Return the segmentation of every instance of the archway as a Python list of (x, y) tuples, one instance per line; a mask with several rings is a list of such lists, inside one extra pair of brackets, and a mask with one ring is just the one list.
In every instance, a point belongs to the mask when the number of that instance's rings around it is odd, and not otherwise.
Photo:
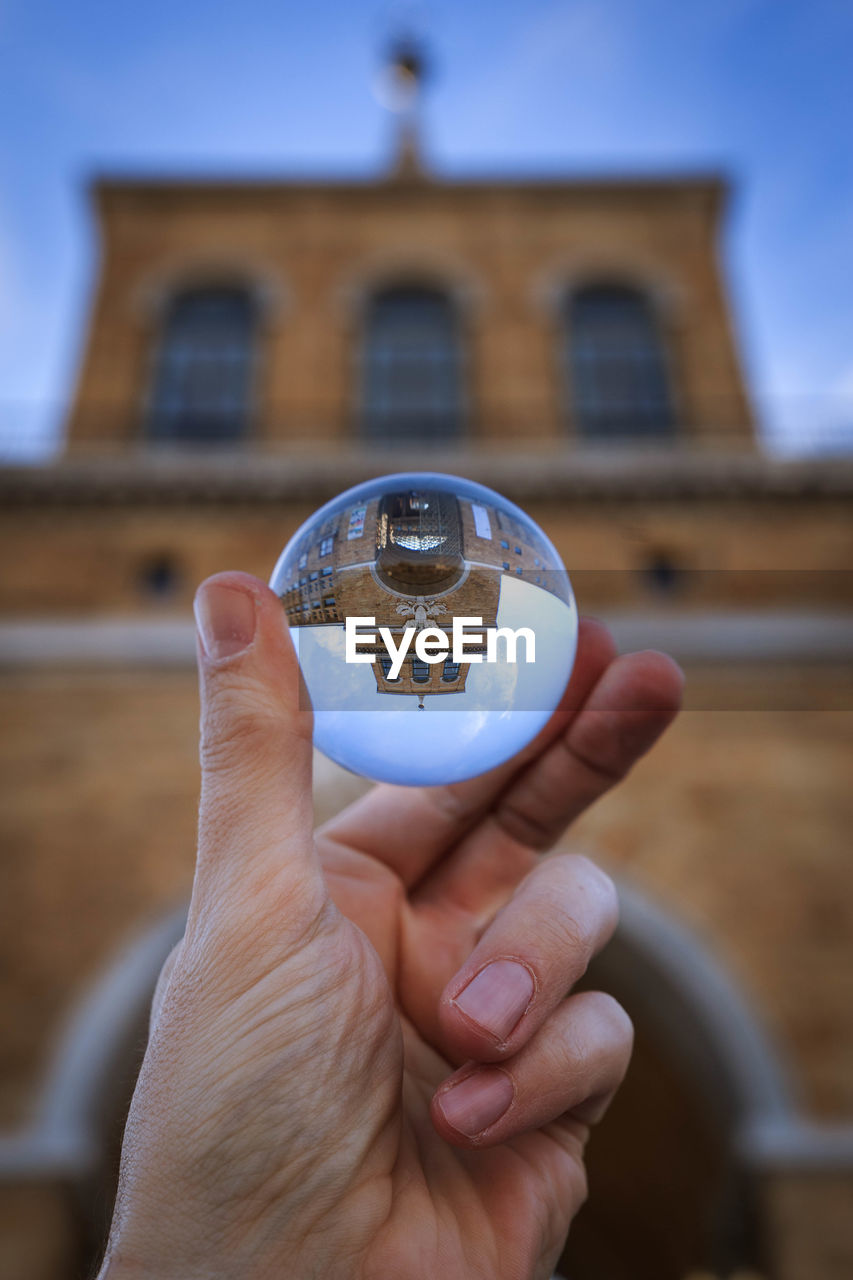
[[(761, 1267), (763, 1251), (743, 1137), (764, 1125), (783, 1129), (796, 1123), (783, 1073), (758, 1023), (728, 977), (690, 932), (634, 889), (621, 887), (622, 919), (615, 939), (592, 966), (584, 984), (611, 991), (631, 1013), (638, 1035), (629, 1077), (589, 1147), (590, 1200), (578, 1217), (558, 1269), (572, 1280), (677, 1280), (701, 1268), (726, 1276), (739, 1267)], [(7, 1180), (22, 1177), (66, 1182), (73, 1189), (83, 1244), (79, 1266), (93, 1265), (105, 1238), (115, 1188), (122, 1127), (145, 1042), (150, 1001), (162, 962), (183, 932), (184, 910), (166, 916), (123, 952), (95, 986), (72, 1021), (47, 1078), (37, 1119), (30, 1131), (0, 1140), (0, 1176)]]
[(591, 1138), (587, 1161), (591, 1197), (573, 1227), (559, 1270), (576, 1280), (679, 1280), (698, 1272), (727, 1276), (739, 1269), (764, 1267), (766, 1260), (752, 1169), (747, 1160), (748, 1135), (766, 1123), (791, 1123), (790, 1093), (777, 1059), (750, 1009), (731, 981), (694, 935), (636, 890), (620, 886), (621, 922), (615, 939), (591, 967), (583, 985), (610, 991), (631, 1014), (637, 1035), (630, 1071), (605, 1120)]

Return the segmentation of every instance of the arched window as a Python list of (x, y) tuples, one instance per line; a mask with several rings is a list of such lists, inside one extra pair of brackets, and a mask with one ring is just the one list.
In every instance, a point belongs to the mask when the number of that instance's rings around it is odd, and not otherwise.
[(590, 439), (651, 437), (671, 435), (674, 425), (673, 412), (664, 351), (655, 320), (646, 297), (639, 290), (615, 284), (602, 284), (582, 288), (569, 299), (566, 318), (567, 366), (570, 377), (575, 418), (581, 436)]
[(461, 433), (463, 424), (462, 362), (457, 319), (451, 302), (443, 292), (423, 287), (404, 286), (387, 289), (375, 295), (368, 306), (365, 325), (362, 378), (362, 428), (368, 438), (384, 442), (452, 439)]
[(380, 661), (381, 667), (385, 680), (389, 682), (396, 681), (400, 679), (399, 675), (391, 677), (392, 659), (390, 656), (381, 656)]
[(251, 297), (240, 288), (211, 287), (190, 289), (177, 295), (167, 313), (155, 371), (147, 419), (147, 434), (149, 439), (193, 443), (229, 442), (243, 437), (248, 421), (255, 316)]
[(413, 657), (411, 661), (412, 671), (412, 681), (419, 684), (428, 683), (430, 679), (430, 666), (426, 662), (419, 658)]

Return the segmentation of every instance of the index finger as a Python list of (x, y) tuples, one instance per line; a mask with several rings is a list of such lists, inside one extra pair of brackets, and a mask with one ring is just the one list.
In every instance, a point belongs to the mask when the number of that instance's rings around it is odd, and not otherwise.
[(583, 618), (579, 625), (577, 656), (567, 688), (553, 716), (537, 737), (512, 759), (490, 771), (466, 781), (438, 787), (410, 788), (381, 784), (327, 823), (318, 834), (339, 844), (358, 849), (389, 866), (408, 888), (417, 883), (465, 834), (492, 809), (516, 777), (530, 766), (565, 732), (616, 655), (616, 646), (608, 629), (598, 621)]

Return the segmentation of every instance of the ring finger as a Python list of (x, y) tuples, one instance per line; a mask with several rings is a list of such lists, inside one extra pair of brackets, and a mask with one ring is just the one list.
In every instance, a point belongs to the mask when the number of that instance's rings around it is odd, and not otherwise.
[(495, 1145), (565, 1117), (586, 1124), (596, 1123), (602, 1117), (627, 1070), (633, 1041), (633, 1027), (627, 1014), (613, 998), (601, 992), (582, 992), (565, 1000), (536, 1035), (513, 1057), (500, 1065), (468, 1063), (442, 1084), (433, 1097), (431, 1109), (434, 1126), (445, 1139), (458, 1146), (479, 1147)]
[(438, 1009), (442, 1041), (452, 1060), (500, 1061), (513, 1055), (535, 1035), (587, 969), (590, 961), (612, 936), (618, 919), (618, 900), (612, 880), (584, 856), (563, 854), (546, 857), (526, 876), (508, 904), (498, 914), (442, 994)]

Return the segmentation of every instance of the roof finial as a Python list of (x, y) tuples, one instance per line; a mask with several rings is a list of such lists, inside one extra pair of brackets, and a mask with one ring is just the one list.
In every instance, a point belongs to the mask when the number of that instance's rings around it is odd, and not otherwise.
[(388, 48), (387, 61), (383, 74), (380, 99), (385, 106), (397, 115), (398, 122), (391, 176), (401, 179), (415, 179), (423, 176), (424, 170), (421, 150), (420, 127), (420, 111), (423, 86), (427, 70), (423, 41), (414, 32), (402, 30), (392, 39)]

